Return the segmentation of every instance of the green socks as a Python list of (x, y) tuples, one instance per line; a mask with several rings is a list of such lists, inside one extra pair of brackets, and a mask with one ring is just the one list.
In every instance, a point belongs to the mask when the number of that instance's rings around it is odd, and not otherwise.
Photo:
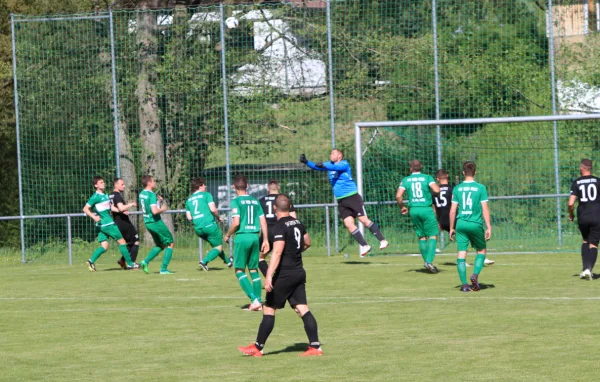
[(127, 247), (127, 244), (121, 244), (123, 245), (119, 245), (119, 249), (126, 262), (127, 265), (131, 267), (133, 266), (133, 262), (132, 262), (130, 254)]
[(426, 261), (428, 263), (433, 263), (435, 256), (437, 244), (437, 240), (435, 239), (429, 239), (427, 242), (427, 249), (426, 254), (427, 252)]
[(477, 275), (480, 273), (484, 265), (485, 260), (486, 256), (485, 254), (477, 254), (474, 263), (474, 268), (473, 273)]
[(457, 268), (460, 280), (461, 280), (461, 284), (463, 285), (467, 284), (467, 280), (466, 263), (466, 259), (459, 259), (461, 258), (457, 259)]
[(172, 257), (173, 249), (168, 247), (168, 248), (165, 249), (165, 252), (163, 258), (161, 269), (161, 271), (163, 271), (167, 270), (167, 269)]
[(236, 272), (236, 276), (242, 289), (245, 293), (250, 299), (252, 301), (253, 301), (257, 298), (253, 291), (253, 288), (245, 273), (243, 272)]
[(257, 297), (259, 301), (261, 301), (262, 287), (261, 278), (259, 273), (255, 270), (254, 271), (250, 271), (250, 277), (252, 280), (253, 294)]
[(217, 249), (213, 248), (212, 250), (208, 252), (206, 256), (203, 260), (203, 264), (207, 264), (213, 260), (218, 256), (220, 255), (221, 251)]
[(98, 258), (104, 253), (107, 251), (102, 247), (98, 247), (94, 252), (93, 255), (90, 259), (91, 263), (95, 263)]
[(144, 260), (145, 263), (148, 264), (163, 250), (159, 247), (153, 247), (149, 254), (147, 256)]
[(427, 241), (425, 240), (419, 240), (419, 249), (424, 262), (427, 262)]

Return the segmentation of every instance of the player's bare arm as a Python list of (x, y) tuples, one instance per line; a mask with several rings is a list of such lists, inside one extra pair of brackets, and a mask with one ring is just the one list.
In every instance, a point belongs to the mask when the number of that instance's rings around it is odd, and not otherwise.
[(570, 221), (574, 221), (574, 217), (575, 203), (577, 199), (577, 196), (575, 195), (570, 195), (568, 202), (568, 217)]
[(440, 189), (439, 185), (435, 183), (431, 183), (429, 186), (433, 194), (436, 195), (440, 193)]
[[(455, 223), (456, 215), (458, 204), (457, 202), (452, 202), (452, 203), (449, 215), (450, 221), (450, 225), (449, 236), (451, 241), (454, 241), (455, 231)], [(489, 215), (488, 213), (488, 217), (489, 219)]]
[(405, 190), (405, 189), (401, 187), (399, 188), (398, 189), (396, 195), (396, 199), (399, 206), (403, 215), (407, 213), (408, 213), (408, 209), (403, 203), (403, 197)]
[(209, 203), (208, 205), (211, 212), (217, 221), (223, 222), (224, 220), (220, 215), (216, 206), (214, 202), (213, 203)]
[(285, 241), (280, 240), (273, 243), (273, 251), (271, 255), (271, 260), (270, 260), (265, 281), (265, 289), (270, 293), (273, 289), (273, 277), (279, 265), (282, 254), (285, 246)]
[(483, 202), (481, 203), (482, 207), (482, 213), (486, 226), (485, 236), (485, 240), (490, 240), (492, 233), (491, 221), (490, 216), (489, 207), (487, 202)]
[(188, 221), (192, 221), (192, 216), (190, 212), (188, 211), (186, 211), (186, 217)]
[(311, 245), (311, 241), (310, 237), (308, 233), (307, 232), (304, 236), (304, 240), (303, 251), (307, 250)]
[(270, 251), (270, 249), (268, 239), (268, 228), (265, 216), (264, 215), (260, 217), (260, 223), (263, 240), (261, 247), (261, 251), (262, 253), (266, 253)]
[(223, 238), (225, 242), (229, 242), (230, 237), (239, 229), (240, 223), (240, 218), (239, 216), (235, 216), (232, 218), (232, 222), (229, 228), (229, 229)]
[(98, 222), (102, 219), (97, 215), (92, 212), (90, 206), (86, 204), (83, 209), (83, 213), (89, 217), (97, 223)]
[(130, 208), (138, 206), (136, 202), (131, 202), (127, 204), (122, 203), (118, 202), (117, 205), (118, 212), (125, 212), (129, 210)]

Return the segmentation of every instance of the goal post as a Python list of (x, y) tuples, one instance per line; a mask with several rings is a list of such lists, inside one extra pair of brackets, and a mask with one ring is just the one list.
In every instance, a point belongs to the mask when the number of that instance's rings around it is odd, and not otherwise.
[[(567, 235), (570, 240), (578, 234), (572, 225), (563, 229), (564, 211), (561, 207), (571, 181), (577, 177), (577, 165), (582, 158), (600, 159), (596, 142), (600, 132), (597, 121), (600, 117), (600, 113), (570, 115), (395, 121), (355, 122), (355, 166), (358, 191), (370, 208), (387, 206), (386, 218), (381, 219), (376, 212), (373, 217), (380, 220), (384, 235), (389, 230), (393, 234), (411, 232), (413, 239), (405, 236), (414, 246), (414, 235), (406, 220), (402, 224), (399, 211), (393, 211), (395, 190), (403, 177), (408, 175), (408, 160), (419, 159), (424, 163), (424, 171), (432, 175), (440, 168), (450, 168), (450, 184), (457, 183), (461, 176), (460, 167), (465, 160), (474, 160), (478, 165), (478, 180), (487, 185), (492, 202), (502, 203), (502, 216), (494, 220), (494, 206), (491, 207), (493, 225), (498, 225), (500, 234), (511, 238), (511, 244), (494, 246), (509, 252), (556, 250), (563, 250), (563, 236)], [(525, 235), (535, 235), (535, 224), (544, 225), (540, 238), (533, 240)], [(510, 203), (520, 206), (512, 218)], [(365, 166), (365, 160), (370, 160), (371, 166)], [(388, 222), (395, 228), (385, 228)], [(359, 224), (360, 231), (364, 233), (363, 225)], [(550, 225), (554, 226), (552, 235)]]

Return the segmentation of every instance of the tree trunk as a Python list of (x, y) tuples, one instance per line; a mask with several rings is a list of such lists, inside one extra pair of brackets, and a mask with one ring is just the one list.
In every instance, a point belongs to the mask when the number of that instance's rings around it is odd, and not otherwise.
[[(137, 31), (136, 35), (138, 48), (139, 67), (137, 91), (138, 103), (138, 114), (140, 129), (142, 150), (141, 165), (144, 174), (153, 176), (159, 186), (165, 187), (166, 175), (164, 147), (161, 130), (156, 87), (158, 58), (157, 23), (156, 13), (148, 10), (158, 8), (160, 1), (154, 0), (144, 0), (139, 2), (137, 17)], [(164, 214), (163, 220), (169, 229), (173, 231), (172, 215)], [(152, 242), (149, 234), (145, 232), (144, 237), (148, 242)]]

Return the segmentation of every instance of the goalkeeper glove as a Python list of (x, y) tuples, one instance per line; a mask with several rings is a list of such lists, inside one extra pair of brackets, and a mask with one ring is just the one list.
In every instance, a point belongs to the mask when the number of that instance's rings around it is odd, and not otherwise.
[(304, 164), (306, 164), (308, 161), (304, 153), (300, 155), (299, 161)]

